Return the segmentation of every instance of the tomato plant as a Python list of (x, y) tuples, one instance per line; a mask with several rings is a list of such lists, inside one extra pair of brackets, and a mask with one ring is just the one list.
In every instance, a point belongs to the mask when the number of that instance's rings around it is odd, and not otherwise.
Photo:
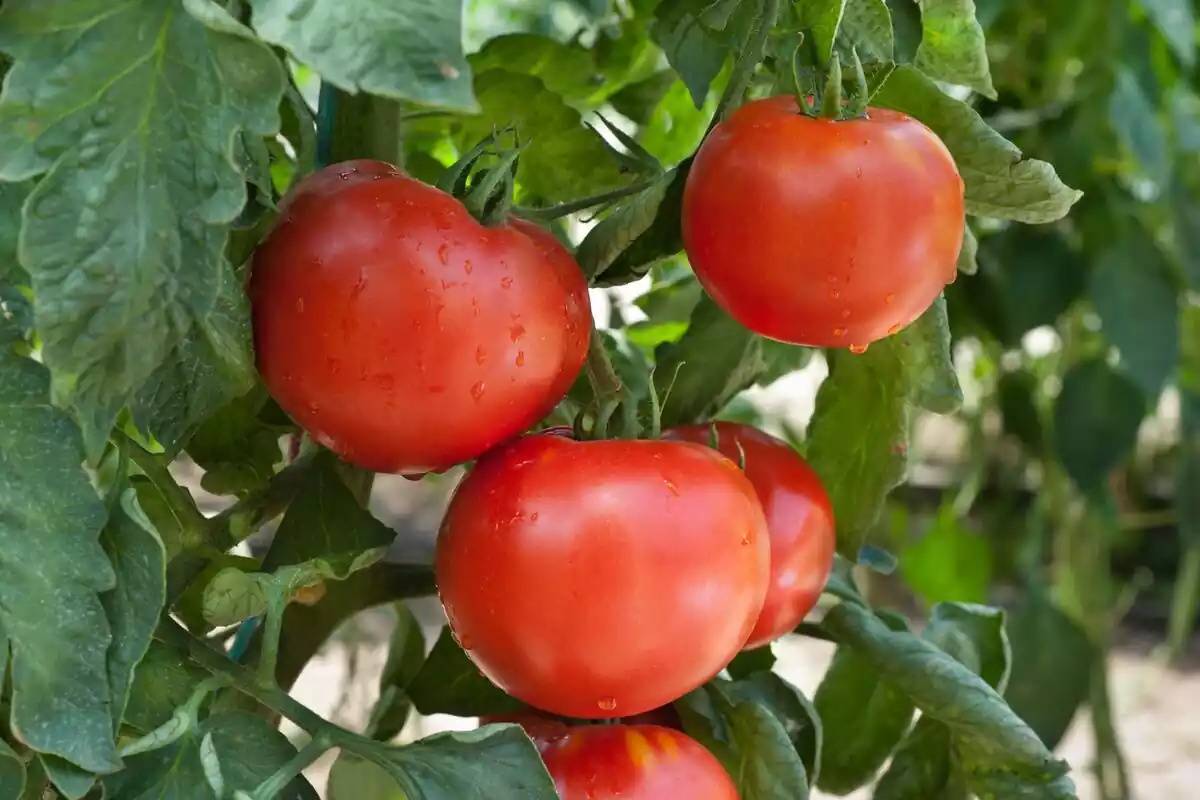
[(891, 109), (869, 108), (862, 119), (838, 120), (806, 116), (793, 96), (783, 95), (747, 103), (716, 127), (695, 156), (683, 196), (682, 238), (691, 264), (704, 289), (739, 322), (763, 336), (796, 344), (825, 347), (864, 347), (911, 324), (955, 277), (964, 228), (963, 184), (952, 156), (937, 135), (919, 121)]
[(785, 442), (746, 425), (721, 422), (710, 425), (679, 426), (665, 432), (665, 438), (704, 443), (714, 440), (717, 448), (728, 457), (741, 463), (763, 506), (767, 519), (771, 556), (770, 581), (762, 611), (745, 646), (751, 648), (762, 646), (793, 630), (815, 606), (832, 570), (835, 542), (833, 511), (827, 494), (818, 477), (802, 458)]
[(281, 216), (254, 254), (250, 286), (259, 370), (274, 398), (315, 440), (355, 464), (374, 471), (420, 473), (442, 470), (472, 458), (541, 420), (564, 395), (583, 365), (589, 327), (586, 281), (568, 252), (549, 233), (520, 218), (488, 227), (472, 218), (457, 199), (376, 162), (333, 164), (303, 180), (281, 203)]
[(719, 761), (698, 743), (678, 731), (651, 725), (594, 725), (574, 728), (562, 736), (546, 742), (541, 753), (562, 800), (606, 800), (610, 798), (626, 798), (636, 800), (678, 796), (706, 800), (737, 800), (739, 795), (733, 782)]
[[(554, 800), (571, 779), (665, 797), (818, 798), (864, 791), (878, 800), (1080, 797), (1066, 757), (1092, 760), (1099, 800), (1162, 796), (1114, 721), (1110, 651), (1146, 625), (1179, 657), (1192, 641), (1200, 590), (1200, 120), (1196, 10), (1189, 0), (1119, 3), (875, 0), (127, 0), (121, 3), (4, 0), (0, 8), (0, 647), (0, 800), (179, 799)], [(378, 687), (332, 686), (329, 658), (349, 648), (348, 665), (381, 663)], [(822, 670), (819, 682), (792, 684), (799, 658)]]
[[(769, 568), (769, 544), (765, 519), (751, 484), (731, 461), (703, 446), (679, 442), (645, 441), (578, 442), (559, 436), (531, 436), (488, 453), (457, 488), (439, 533), (435, 565), (439, 594), (457, 639), (483, 673), (512, 695), (540, 709), (580, 719), (636, 715), (671, 702), (716, 675), (746, 642), (764, 602)], [(661, 615), (670, 615), (670, 627), (664, 628)]]

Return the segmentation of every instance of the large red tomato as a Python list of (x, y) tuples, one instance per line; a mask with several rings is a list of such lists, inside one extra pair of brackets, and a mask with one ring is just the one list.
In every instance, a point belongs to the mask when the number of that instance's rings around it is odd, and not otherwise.
[(590, 326), (586, 280), (568, 252), (547, 232), (521, 219), (488, 228), (472, 218), (458, 200), (376, 161), (356, 161), (331, 166), (306, 178), (283, 202), (278, 223), (255, 253), (250, 278), (256, 352), (263, 379), (282, 407), (312, 436), (347, 460), (374, 471), (414, 473), (440, 470), (474, 457), (536, 423), (562, 398), (583, 366)]
[(710, 448), (685, 442), (649, 441), (577, 441), (554, 434), (525, 437), (486, 454), (458, 487), (442, 523), (435, 564), (440, 597), (458, 640), (484, 674), (512, 695), (540, 709), (572, 718), (622, 717), (642, 713), (671, 702), (716, 675), (744, 645), (762, 608), (769, 572), (769, 544), (764, 514), (752, 486), (736, 465)]
[[(736, 461), (744, 454), (745, 473), (754, 487), (766, 513), (771, 545), (771, 566), (770, 583), (763, 609), (746, 646), (752, 648), (766, 644), (794, 629), (815, 605), (831, 573), (836, 542), (834, 519), (831, 502), (817, 475), (801, 456), (786, 443), (748, 425), (720, 421), (716, 425), (718, 450)], [(665, 438), (703, 443), (710, 443), (710, 425), (691, 425), (672, 428), (663, 433)]]
[(547, 742), (540, 750), (561, 800), (739, 800), (735, 785), (719, 761), (700, 744), (684, 734), (667, 728), (649, 725), (590, 725), (571, 729), (564, 735)]
[(747, 328), (778, 341), (821, 347), (861, 347), (901, 329), (925, 311), (954, 277), (964, 231), (964, 188), (953, 159), (941, 140), (920, 122), (893, 110), (869, 108), (865, 119), (841, 121), (811, 118), (800, 112), (793, 96), (779, 96), (747, 103), (712, 131), (696, 155), (684, 191), (682, 229), (686, 252), (699, 281), (718, 304)]

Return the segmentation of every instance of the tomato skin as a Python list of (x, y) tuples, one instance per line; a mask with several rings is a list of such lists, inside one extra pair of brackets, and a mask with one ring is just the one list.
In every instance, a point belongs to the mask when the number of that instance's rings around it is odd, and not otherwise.
[(801, 113), (793, 96), (777, 96), (747, 103), (714, 129), (695, 156), (684, 190), (682, 226), (684, 246), (694, 271), (707, 293), (737, 321), (761, 335), (787, 343), (824, 347), (863, 346), (900, 330), (921, 315), (954, 277), (965, 226), (964, 187), (951, 154), (938, 137), (921, 123), (894, 110), (868, 108), (868, 119), (840, 121), (810, 118)]
[(515, 441), (486, 454), (456, 490), (442, 524), (434, 558), (439, 594), (457, 639), (484, 674), (514, 697), (553, 714), (582, 719), (631, 716), (668, 704), (716, 675), (739, 651), (752, 630), (765, 597), (769, 570), (769, 545), (765, 518), (752, 486), (734, 463), (709, 448), (684, 442), (648, 441), (577, 441), (556, 435), (533, 435)]
[[(793, 630), (815, 605), (831, 573), (836, 543), (836, 532), (831, 501), (820, 479), (799, 453), (786, 443), (749, 425), (727, 422), (716, 422), (718, 451), (736, 461), (744, 454), (745, 473), (756, 491), (766, 515), (771, 543), (771, 568), (770, 583), (763, 609), (746, 645), (746, 649), (762, 646)], [(710, 440), (710, 425), (676, 426), (664, 431), (663, 438), (708, 444)]]
[(571, 729), (567, 734), (548, 743), (542, 750), (543, 760), (554, 781), (561, 800), (665, 800), (669, 798), (692, 800), (740, 800), (736, 786), (720, 762), (699, 743), (679, 731), (653, 725), (590, 725)]
[(585, 279), (570, 255), (550, 233), (519, 219), (494, 227), (481, 226), (455, 198), (373, 160), (333, 165), (308, 177), (282, 202), (280, 219), (253, 256), (250, 283), (256, 351), (261, 374), (278, 403), (313, 437), (345, 459), (375, 472), (434, 473), (469, 459), (536, 424), (564, 396), (583, 366), (590, 328), (590, 310)]

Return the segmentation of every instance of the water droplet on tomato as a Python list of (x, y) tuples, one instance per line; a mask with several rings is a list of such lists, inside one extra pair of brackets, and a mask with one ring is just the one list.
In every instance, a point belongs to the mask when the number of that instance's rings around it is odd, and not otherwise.
[(525, 362), (525, 355), (524, 351), (519, 351), (515, 359), (515, 365), (518, 367), (522, 367)]
[(530, 521), (537, 521), (539, 517), (539, 512), (534, 511), (530, 516)]
[(598, 702), (598, 707), (604, 711), (613, 711), (616, 709), (617, 703), (616, 699), (612, 697), (602, 697)]
[(866, 352), (868, 348), (868, 344), (859, 344), (857, 345), (850, 345), (849, 348), (850, 352), (857, 355), (862, 354)]
[(895, 301), (895, 295), (892, 293), (887, 293), (884, 298), (886, 304), (889, 305), (893, 304)]
[(846, 335), (847, 329), (843, 327), (835, 327), (832, 332), (834, 336), (840, 338)]
[(831, 283), (836, 283), (838, 279), (836, 274), (831, 272), (827, 274), (827, 280)]
[(848, 319), (851, 315), (851, 311), (847, 308), (842, 310), (841, 315), (842, 319)]
[(510, 337), (513, 342), (519, 341), (526, 333), (526, 329), (523, 325), (517, 324), (510, 327)]
[(463, 265), (464, 271), (467, 275), (471, 274), (473, 270), (472, 262), (468, 259), (465, 260)]
[(741, 544), (744, 546), (747, 546), (751, 544), (751, 539), (749, 531), (743, 533), (741, 540)]
[(388, 391), (393, 390), (395, 383), (394, 377), (389, 374), (377, 374), (374, 378), (374, 383), (381, 389)]
[(680, 494), (678, 487), (669, 479), (663, 476), (663, 482), (669, 493), (675, 496), (679, 496)]
[(435, 219), (435, 226), (441, 230), (447, 230), (451, 228), (453, 224), (453, 220), (447, 215), (438, 215)]
[(502, 289), (506, 290), (510, 288), (513, 282), (513, 278), (509, 277), (505, 277), (500, 280), (500, 285)]
[(479, 317), (479, 308), (478, 299), (472, 296), (471, 303), (472, 309), (472, 313), (473, 317)]
[(838, 299), (840, 296), (840, 292), (836, 289), (830, 289), (829, 296), (833, 299)]
[(295, 307), (297, 313), (303, 314), (305, 310), (305, 304), (303, 298), (298, 298), (296, 302)]
[(409, 474), (402, 474), (401, 477), (405, 479), (410, 481), (417, 482), (421, 481), (427, 473), (413, 473)]
[(954, 284), (958, 276), (958, 271), (956, 267), (951, 274), (948, 284)]
[(475, 354), (475, 359), (478, 365), (482, 365), (485, 363), (487, 355), (483, 345), (478, 345)]
[(474, 400), (478, 402), (482, 399), (486, 388), (484, 382), (481, 381), (474, 384), (471, 388), (471, 394)]
[(331, 374), (336, 375), (340, 373), (341, 365), (340, 361), (335, 358), (328, 358), (327, 365)]
[(897, 333), (902, 327), (898, 324), (894, 324), (889, 327), (887, 331), (888, 335), (893, 335)]
[(361, 270), (358, 278), (352, 289), (352, 296), (358, 296), (365, 290), (367, 283), (367, 275)]
[(439, 261), (444, 265), (448, 263), (449, 248), (448, 245), (443, 243), (438, 249), (438, 253)]
[(458, 642), (464, 651), (469, 651), (473, 649), (474, 643), (472, 639), (468, 636), (463, 635)]
[(339, 172), (338, 177), (342, 180), (346, 180), (354, 174), (355, 170), (351, 169), (351, 170)]

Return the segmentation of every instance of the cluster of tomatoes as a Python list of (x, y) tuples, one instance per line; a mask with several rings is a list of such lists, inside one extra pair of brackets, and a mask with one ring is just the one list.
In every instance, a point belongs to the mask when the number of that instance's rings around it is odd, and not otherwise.
[[(477, 460), (456, 491), (439, 532), (435, 565), (440, 597), (457, 640), (486, 677), (533, 709), (517, 718), (537, 744), (563, 798), (737, 798), (733, 782), (707, 750), (681, 732), (669, 704), (719, 674), (742, 649), (761, 646), (792, 630), (813, 607), (831, 571), (834, 545), (833, 509), (817, 477), (792, 447), (751, 427), (727, 423), (674, 427), (655, 439), (579, 441), (562, 429), (525, 436), (563, 397), (584, 366), (592, 326), (586, 281), (570, 253), (549, 233), (519, 218), (482, 226), (456, 198), (377, 161), (352, 161), (328, 167), (303, 180), (281, 204), (279, 221), (255, 254), (250, 285), (259, 369), (277, 401), (311, 436), (350, 462), (372, 470), (417, 475)], [(962, 186), (941, 142), (920, 124), (886, 111), (861, 124), (809, 119), (789, 97), (748, 104), (715, 129), (696, 157), (685, 190), (683, 232), (687, 253), (702, 284), (735, 318), (766, 336), (807, 345), (860, 347), (912, 321), (934, 299), (951, 272), (961, 238)], [(957, 234), (925, 225), (896, 251), (901, 214), (958, 214)], [(836, 168), (812, 174), (797, 166), (796, 147)], [(954, 191), (912, 191), (949, 168)], [(846, 224), (850, 207), (871, 217), (872, 226), (857, 231)], [(887, 183), (861, 178), (888, 162)], [(620, 719), (624, 725), (585, 725), (585, 721)]]

